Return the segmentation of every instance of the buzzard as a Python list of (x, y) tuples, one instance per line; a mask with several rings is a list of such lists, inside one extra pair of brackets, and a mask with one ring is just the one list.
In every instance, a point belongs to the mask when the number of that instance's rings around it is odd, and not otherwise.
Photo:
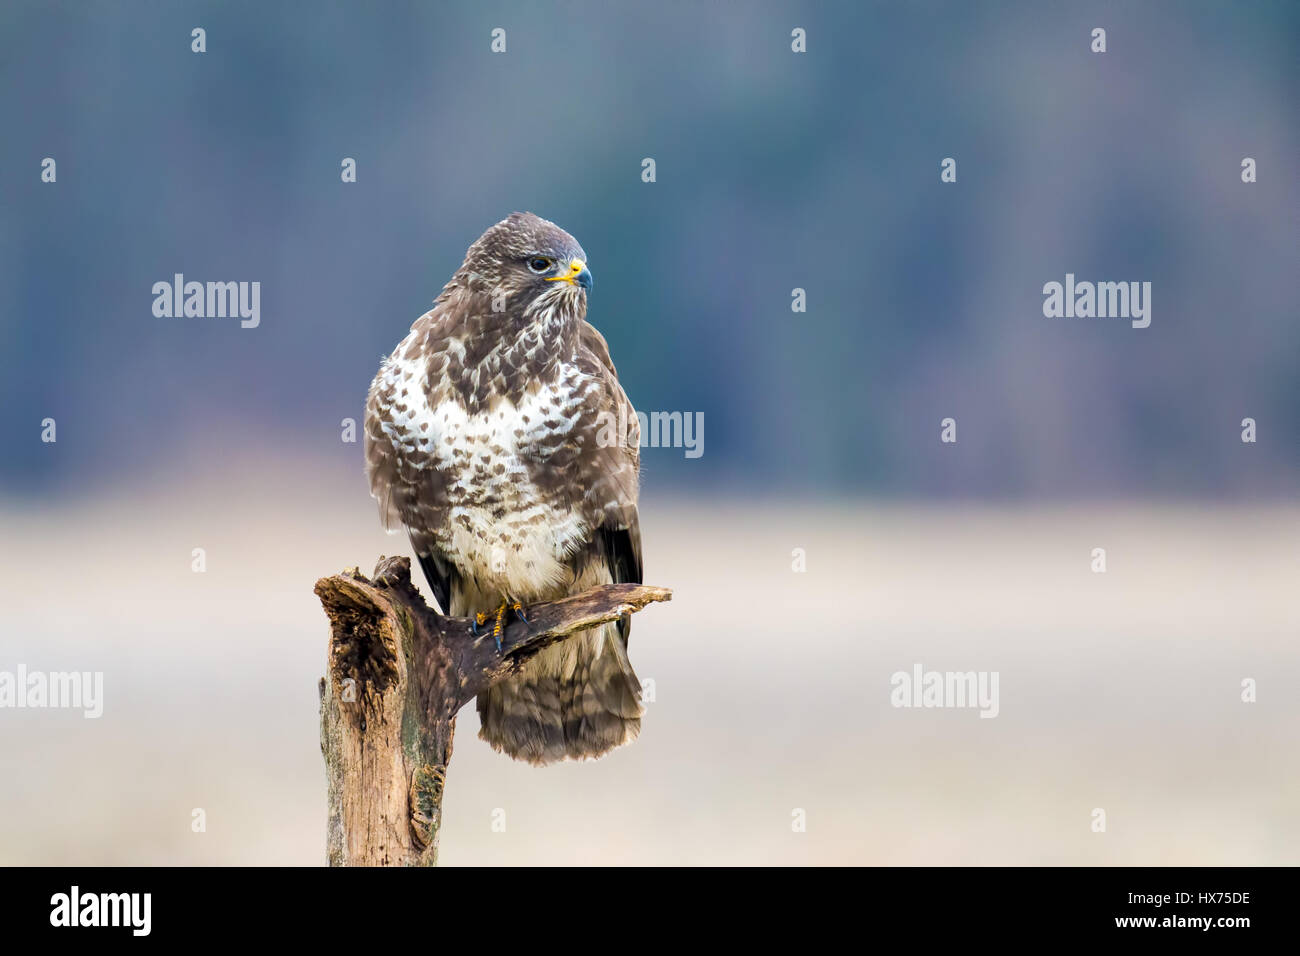
[[(635, 412), (619, 381), (605, 339), (585, 318), (592, 279), (582, 247), (563, 229), (530, 213), (515, 213), (490, 228), (470, 246), (462, 265), (379, 370), (368, 392), (365, 429), (366, 472), (385, 525), (392, 532), (406, 531), (443, 614), (475, 617), (487, 638), (499, 633), (508, 615), (600, 584), (643, 581), (637, 505), (640, 431)], [(638, 735), (642, 713), (640, 686), (626, 654), (630, 623), (627, 617), (544, 649), (520, 671), (477, 698), (481, 737), (498, 751), (534, 764), (599, 756)]]

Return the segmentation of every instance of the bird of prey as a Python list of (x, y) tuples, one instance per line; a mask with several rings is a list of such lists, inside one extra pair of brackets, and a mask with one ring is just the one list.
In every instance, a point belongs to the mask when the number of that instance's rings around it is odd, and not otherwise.
[[(526, 615), (528, 604), (553, 600), (600, 584), (643, 581), (638, 506), (640, 432), (635, 412), (621, 386), (603, 336), (585, 320), (592, 279), (582, 248), (568, 232), (530, 213), (515, 213), (483, 232), (436, 300), (382, 365), (367, 394), (365, 457), (370, 488), (390, 532), (406, 531), (443, 614), (475, 617), (486, 633), (498, 634), (509, 614)], [(642, 714), (640, 686), (626, 654), (630, 619), (590, 629), (541, 651), (521, 670), (477, 698), (481, 737), (497, 750), (534, 765), (599, 756), (637, 736)]]

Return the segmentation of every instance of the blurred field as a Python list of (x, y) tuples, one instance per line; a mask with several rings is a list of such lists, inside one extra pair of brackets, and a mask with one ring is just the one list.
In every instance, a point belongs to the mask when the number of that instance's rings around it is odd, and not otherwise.
[[(1129, 507), (915, 508), (785, 501), (665, 500), (649, 492), (643, 505), (647, 580), (676, 589), (675, 601), (637, 615), (630, 652), (641, 676), (657, 683), (641, 740), (600, 762), (539, 770), (508, 762), (477, 740), (474, 710), (464, 710), (446, 798), (442, 859), (445, 865), (559, 863), (1294, 864), (1300, 861), (1295, 803), (1300, 709), (1296, 590), (1300, 508)], [(205, 480), (140, 482), (134, 493), (40, 510), (12, 500), (0, 506), (5, 604), (0, 668), (104, 670), (106, 709), (98, 722), (70, 712), (0, 710), (0, 862), (11, 864), (322, 864), (325, 782), (318, 746), (316, 680), (321, 673), (326, 624), (310, 588), (317, 577), (404, 547), (382, 533), (360, 481), (303, 488), (304, 463), (267, 474), (264, 464)], [(1001, 716), (981, 721), (974, 711), (896, 710), (889, 705), (889, 675), (921, 661), (927, 669), (1000, 671)], [(1109, 573), (1089, 572), (1091, 548), (1108, 549)], [(1239, 702), (1241, 678), (1258, 680), (1259, 703)], [(1108, 833), (1089, 832), (1091, 808), (1107, 809)], [(190, 572), (191, 548), (207, 549), (207, 573)], [(207, 833), (190, 832), (193, 807), (207, 810)], [(806, 548), (807, 573), (791, 572), (791, 549)], [(807, 810), (808, 832), (790, 832), (794, 807)], [(506, 810), (507, 832), (491, 832), (493, 809)]]

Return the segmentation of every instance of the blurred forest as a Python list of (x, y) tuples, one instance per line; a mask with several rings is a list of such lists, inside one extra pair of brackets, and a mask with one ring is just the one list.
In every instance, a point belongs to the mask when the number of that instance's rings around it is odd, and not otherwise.
[[(0, 491), (92, 495), (107, 481), (129, 482), (167, 461), (199, 472), (236, 454), (304, 455), (342, 473), (360, 472), (358, 446), (340, 443), (341, 420), (358, 417), (375, 366), (431, 301), (479, 232), (515, 209), (530, 209), (567, 227), (587, 249), (596, 281), (590, 316), (606, 336), (638, 409), (704, 413), (705, 454), (647, 449), (646, 488), (953, 498), (1201, 495), (1249, 499), (1294, 494), (1300, 469), (1300, 324), (1296, 320), (1298, 4), (562, 3), (289, 3), (49, 4), (23, 1), (0, 7), (0, 347)], [(1118, 320), (1044, 319), (1042, 286), (1071, 272), (1081, 279), (1152, 282), (1153, 324), (1139, 331)], [(200, 281), (260, 281), (262, 323), (153, 317), (151, 286), (178, 273)], [(939, 421), (957, 418), (959, 443), (940, 445)], [(57, 447), (38, 440), (45, 417), (58, 421)], [(1243, 417), (1257, 419), (1258, 443), (1239, 441)], [(1096, 25), (1108, 29), (1107, 53), (1088, 49)], [(40, 182), (42, 158), (57, 159), (57, 183)], [(957, 182), (939, 182), (943, 158), (957, 159)], [(1240, 181), (1244, 156), (1257, 160), (1258, 183)], [(807, 53), (791, 52), (792, 27), (807, 30)], [(357, 182), (340, 182), (342, 158), (357, 160)], [(193, 27), (206, 30), (206, 53), (191, 52)], [(791, 312), (792, 289), (806, 290), (807, 312)], [(495, 27), (506, 29), (506, 53), (490, 52)], [(641, 182), (644, 157), (656, 159), (656, 182)]]

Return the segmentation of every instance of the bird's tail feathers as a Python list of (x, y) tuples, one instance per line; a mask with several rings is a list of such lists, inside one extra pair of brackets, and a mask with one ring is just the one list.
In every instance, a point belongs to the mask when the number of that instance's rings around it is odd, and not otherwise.
[(498, 751), (538, 766), (566, 759), (595, 758), (637, 737), (643, 713), (640, 684), (631, 666), (618, 626), (611, 623), (542, 650), (516, 675), (499, 682), (478, 698), (477, 707), (481, 724), (479, 736)]

